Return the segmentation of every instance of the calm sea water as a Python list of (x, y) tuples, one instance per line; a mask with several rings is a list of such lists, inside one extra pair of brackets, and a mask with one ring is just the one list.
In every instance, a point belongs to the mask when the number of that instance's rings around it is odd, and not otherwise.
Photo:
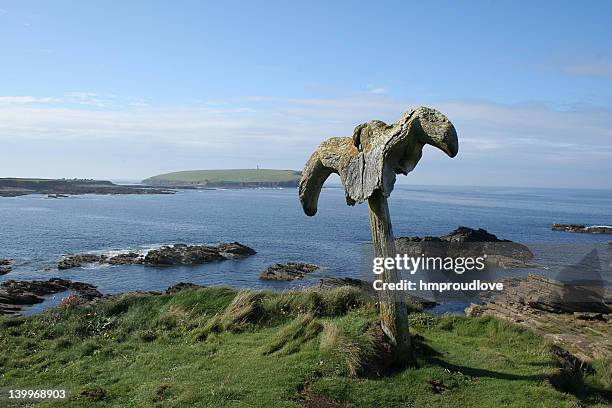
[[(64, 199), (51, 199), (38, 195), (0, 199), (0, 258), (15, 259), (14, 271), (0, 279), (28, 280), (60, 277), (96, 284), (104, 294), (138, 290), (162, 290), (175, 283), (183, 281), (209, 285), (279, 289), (313, 284), (322, 276), (360, 276), (360, 249), (370, 238), (367, 205), (347, 206), (340, 185), (324, 188), (321, 195), (318, 214), (314, 217), (304, 216), (294, 189), (222, 190), (185, 190), (173, 195), (77, 196)], [(476, 228), (484, 228), (500, 237), (528, 244), (545, 245), (548, 249), (537, 256), (549, 263), (559, 258), (559, 264), (578, 262), (588, 249), (598, 248), (603, 269), (607, 271), (612, 251), (605, 247), (611, 235), (572, 234), (551, 231), (550, 226), (555, 222), (594, 225), (612, 225), (612, 191), (474, 187), (421, 187), (397, 186), (389, 201), (395, 236), (442, 235), (461, 225)], [(56, 270), (57, 261), (64, 255), (95, 251), (103, 252), (144, 249), (167, 243), (215, 244), (237, 240), (256, 249), (257, 255), (248, 258), (190, 267), (97, 266), (61, 271)], [(303, 281), (287, 283), (260, 281), (257, 275), (273, 262), (303, 261), (321, 265), (322, 269)], [(550, 248), (558, 248), (557, 254), (551, 255)]]

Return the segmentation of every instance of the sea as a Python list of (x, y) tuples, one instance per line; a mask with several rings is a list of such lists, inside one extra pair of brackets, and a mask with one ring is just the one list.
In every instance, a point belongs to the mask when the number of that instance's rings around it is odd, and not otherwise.
[[(133, 291), (161, 291), (178, 282), (190, 282), (203, 285), (276, 290), (294, 289), (314, 285), (323, 277), (364, 277), (364, 247), (370, 247), (370, 230), (367, 203), (347, 207), (341, 185), (328, 185), (320, 195), (318, 213), (312, 217), (305, 216), (300, 206), (297, 189), (240, 189), (180, 190), (174, 195), (84, 195), (55, 199), (40, 194), (0, 199), (0, 258), (14, 259), (13, 271), (0, 277), (0, 282), (8, 280), (45, 280), (56, 277), (95, 284), (101, 292), (110, 294)], [(612, 249), (607, 248), (612, 236), (551, 231), (552, 223), (576, 223), (588, 225), (612, 225), (612, 190), (397, 185), (389, 199), (390, 212), (395, 236), (437, 236), (446, 234), (459, 226), (485, 229), (501, 238), (526, 244), (537, 254), (533, 261), (542, 265), (536, 272), (556, 277), (567, 265), (579, 264), (587, 255), (595, 257), (606, 287), (612, 280)], [(236, 241), (257, 250), (256, 256), (194, 266), (152, 267), (137, 265), (120, 266), (94, 265), (67, 270), (57, 270), (57, 263), (63, 256), (84, 253), (117, 253), (129, 251), (145, 251), (168, 243), (214, 244)], [(314, 263), (322, 267), (304, 279), (290, 282), (267, 281), (259, 279), (260, 273), (269, 265), (290, 261)], [(26, 314), (36, 313), (58, 303), (66, 293), (60, 293), (29, 309)], [(533, 271), (507, 270), (507, 276), (522, 276)]]

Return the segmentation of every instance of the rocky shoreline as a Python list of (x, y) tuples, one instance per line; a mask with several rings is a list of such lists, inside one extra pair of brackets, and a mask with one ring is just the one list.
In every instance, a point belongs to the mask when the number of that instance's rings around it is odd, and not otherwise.
[(319, 269), (319, 266), (313, 264), (298, 262), (288, 262), (283, 264), (277, 263), (266, 268), (260, 275), (260, 279), (266, 280), (287, 281), (302, 279), (308, 274), (313, 272)]
[(594, 359), (612, 359), (612, 291), (601, 287), (573, 285), (537, 275), (530, 275), (525, 278), (510, 278), (503, 281), (505, 290), (499, 294), (489, 292), (481, 294), (484, 304), (471, 304), (466, 310), (467, 316), (493, 316), (526, 327), (548, 339), (555, 345), (570, 353), (582, 364), (587, 364)]
[[(503, 281), (506, 289), (501, 293), (481, 293), (482, 304), (472, 304), (465, 310), (468, 316), (492, 316), (524, 326), (545, 337), (581, 364), (587, 364), (593, 359), (612, 358), (612, 294), (608, 289), (567, 284), (537, 275), (530, 275), (526, 278), (511, 278)], [(488, 255), (488, 262), (504, 268), (517, 268), (532, 267), (533, 253), (525, 245), (496, 237), (485, 230), (460, 227), (448, 234), (438, 237), (401, 237), (396, 239), (398, 252), (416, 256), (460, 257)], [(162, 266), (195, 265), (255, 255), (256, 250), (237, 242), (214, 245), (169, 244), (143, 252), (130, 251), (112, 255), (86, 253), (64, 257), (57, 264), (59, 270), (82, 267), (89, 264)], [(56, 278), (45, 281), (6, 281), (0, 285), (0, 315), (19, 316), (26, 307), (43, 302), (46, 295), (68, 291), (73, 292), (61, 304), (82, 304), (117, 295), (102, 295), (94, 285)], [(301, 262), (289, 262), (270, 265), (259, 275), (262, 280), (286, 281), (298, 280), (319, 269), (317, 265)], [(359, 279), (324, 277), (313, 287), (317, 290), (328, 290), (344, 286), (356, 287), (372, 296), (377, 296), (370, 283)], [(436, 302), (408, 294), (407, 301), (425, 309), (437, 306)], [(181, 282), (168, 288), (164, 293), (169, 294), (184, 290), (205, 287), (192, 283)], [(11, 270), (12, 260), (0, 259), (0, 272)], [(140, 295), (161, 295), (161, 292), (134, 292)]]
[(580, 233), (603, 234), (612, 234), (612, 226), (604, 226), (606, 225), (598, 226), (587, 226), (580, 224), (558, 224), (554, 223), (551, 228), (554, 231), (559, 231), (575, 233)]
[[(503, 281), (506, 289), (501, 293), (486, 292), (481, 294), (483, 304), (472, 304), (464, 311), (468, 317), (491, 316), (526, 327), (550, 341), (564, 360), (581, 369), (587, 369), (594, 359), (612, 359), (612, 292), (606, 289), (567, 284), (537, 275), (530, 275), (526, 278), (510, 278)], [(27, 307), (44, 301), (46, 295), (68, 291), (73, 292), (63, 300), (58, 307), (82, 305), (117, 296), (156, 296), (207, 287), (199, 284), (181, 282), (167, 288), (164, 292), (152, 291), (131, 292), (113, 295), (102, 295), (94, 285), (57, 278), (46, 281), (6, 281), (0, 285), (0, 315), (20, 316)], [(349, 278), (323, 278), (312, 288), (325, 291), (347, 286), (359, 289), (373, 297), (377, 296), (370, 282)], [(405, 300), (425, 310), (437, 305), (437, 303), (408, 293)], [(309, 264), (293, 263), (311, 270), (317, 266)]]
[(58, 263), (57, 268), (63, 270), (82, 267), (89, 264), (130, 265), (139, 264), (149, 266), (164, 266), (195, 265), (249, 256), (256, 254), (256, 250), (237, 242), (224, 243), (217, 246), (177, 244), (165, 245), (159, 248), (150, 250), (145, 253), (127, 252), (112, 256), (101, 254), (80, 254), (63, 257)]
[(57, 278), (53, 278), (46, 281), (19, 281), (11, 280), (3, 282), (0, 286), (0, 315), (20, 315), (24, 307), (30, 306), (42, 302), (46, 299), (42, 296), (68, 291), (74, 292), (74, 299), (80, 302), (86, 302), (103, 296), (97, 289), (96, 286), (86, 283)]
[(32, 194), (45, 194), (50, 198), (56, 199), (69, 197), (71, 195), (93, 194), (108, 195), (131, 194), (174, 194), (176, 190), (165, 188), (157, 188), (148, 186), (132, 185), (118, 185), (106, 180), (72, 179), (31, 179), (9, 178), (0, 178), (0, 197), (14, 197)]

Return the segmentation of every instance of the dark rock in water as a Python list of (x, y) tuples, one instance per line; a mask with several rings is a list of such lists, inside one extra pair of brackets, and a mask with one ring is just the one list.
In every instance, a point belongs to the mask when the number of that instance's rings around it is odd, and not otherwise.
[(80, 255), (69, 256), (60, 260), (58, 264), (58, 269), (62, 270), (85, 266), (86, 264), (97, 263), (101, 263), (105, 262), (108, 258), (104, 255), (88, 254), (82, 254)]
[(298, 262), (289, 262), (284, 264), (280, 264), (278, 263), (270, 266), (260, 274), (260, 279), (271, 280), (288, 281), (298, 279), (303, 279), (306, 274), (313, 272), (319, 268), (317, 265)]
[(18, 306), (0, 303), (0, 316), (6, 315), (13, 316), (20, 316), (21, 314), (22, 308)]
[(608, 249), (612, 249), (612, 241), (609, 241), (608, 244)]
[(551, 229), (554, 231), (576, 232), (583, 232), (586, 227), (585, 225), (575, 224), (561, 224), (553, 223)]
[(11, 280), (4, 282), (0, 285), (0, 315), (5, 314), (18, 314), (21, 310), (21, 306), (25, 306), (43, 302), (44, 300), (43, 296), (70, 290), (74, 291), (79, 298), (89, 301), (103, 296), (94, 285), (57, 278), (53, 278), (47, 281), (19, 281)]
[(170, 246), (165, 246), (148, 252), (144, 259), (144, 263), (150, 265), (190, 265), (201, 264), (209, 262), (226, 260), (226, 258), (220, 254), (218, 249), (214, 247), (195, 245), (191, 246), (183, 244), (177, 244)]
[(207, 263), (208, 262), (221, 261), (229, 259), (248, 256), (256, 254), (256, 251), (249, 247), (236, 242), (232, 243), (226, 243), (215, 246), (177, 244), (163, 247), (149, 251), (142, 262), (147, 265), (191, 265)]
[(552, 224), (552, 231), (560, 231), (576, 233), (582, 233), (605, 234), (612, 234), (612, 226), (587, 226), (579, 224)]
[(237, 242), (227, 243), (220, 244), (217, 248), (220, 254), (226, 257), (243, 257), (257, 254), (255, 250), (247, 246), (241, 244)]
[(205, 288), (206, 286), (196, 284), (192, 283), (181, 282), (169, 287), (165, 292), (167, 294), (171, 294), (179, 292), (183, 290)]
[(0, 259), (0, 275), (4, 275), (12, 271), (12, 260), (6, 259)]
[(6, 304), (9, 305), (30, 305), (43, 302), (44, 300), (43, 298), (33, 293), (25, 291), (15, 290), (4, 290), (0, 289), (0, 305)]
[(95, 263), (115, 265), (124, 265), (143, 264), (148, 266), (193, 265), (216, 261), (220, 261), (253, 255), (257, 252), (249, 247), (236, 242), (232, 243), (224, 243), (217, 246), (193, 245), (189, 245), (181, 243), (172, 245), (168, 245), (148, 251), (145, 255), (134, 252), (130, 252), (124, 253), (111, 257), (105, 255), (87, 254), (83, 254), (65, 257), (58, 264), (58, 269), (65, 269), (81, 267), (87, 264)]
[(53, 278), (46, 281), (20, 281), (10, 280), (2, 283), (0, 286), (2, 290), (8, 293), (31, 293), (35, 295), (40, 296), (56, 293), (68, 290), (72, 290), (91, 298), (102, 296), (96, 289), (96, 286), (91, 284), (80, 282), (74, 282), (69, 280), (57, 278)]
[(139, 264), (143, 263), (144, 257), (143, 255), (133, 252), (129, 252), (114, 256), (108, 259), (108, 263), (112, 265), (124, 265)]
[(612, 343), (604, 339), (612, 338), (612, 291), (601, 287), (574, 285), (537, 275), (530, 275), (525, 278), (511, 278), (504, 280), (504, 291), (497, 293), (485, 292), (480, 295), (486, 303), (479, 305), (472, 304), (465, 310), (468, 316), (490, 315), (524, 326), (543, 336), (555, 345), (563, 348), (580, 360), (588, 362), (594, 359), (612, 359)]
[(465, 227), (460, 227), (448, 234), (440, 237), (404, 237), (396, 238), (396, 245), (398, 254), (406, 254), (412, 257), (419, 257), (423, 255), (429, 257), (453, 258), (462, 257), (478, 257), (486, 254), (486, 263), (505, 268), (514, 268), (537, 267), (527, 262), (535, 257), (528, 247), (522, 244), (499, 238), (483, 229), (476, 230)]

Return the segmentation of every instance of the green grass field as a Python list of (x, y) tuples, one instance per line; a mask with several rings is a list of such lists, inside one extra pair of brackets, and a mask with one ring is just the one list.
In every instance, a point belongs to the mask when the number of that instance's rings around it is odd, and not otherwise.
[(417, 365), (390, 373), (375, 372), (380, 354), (373, 328), (377, 315), (376, 305), (353, 289), (341, 288), (330, 292), (268, 293), (242, 292), (211, 288), (184, 291), (171, 295), (127, 295), (90, 306), (75, 306), (53, 309), (31, 318), (0, 318), (0, 387), (33, 388), (64, 388), (71, 394), (68, 402), (43, 402), (35, 406), (192, 407), (418, 407), (608, 407), (603, 393), (610, 385), (609, 366), (601, 365), (595, 374), (588, 376), (562, 374), (548, 347), (540, 338), (522, 329), (491, 318), (437, 317), (412, 309), (410, 320), (417, 347)]
[(156, 183), (163, 182), (192, 184), (199, 183), (242, 183), (265, 182), (286, 182), (299, 180), (301, 173), (291, 170), (255, 169), (227, 169), (223, 170), (205, 170), (181, 171), (158, 175), (142, 181), (145, 183)]

